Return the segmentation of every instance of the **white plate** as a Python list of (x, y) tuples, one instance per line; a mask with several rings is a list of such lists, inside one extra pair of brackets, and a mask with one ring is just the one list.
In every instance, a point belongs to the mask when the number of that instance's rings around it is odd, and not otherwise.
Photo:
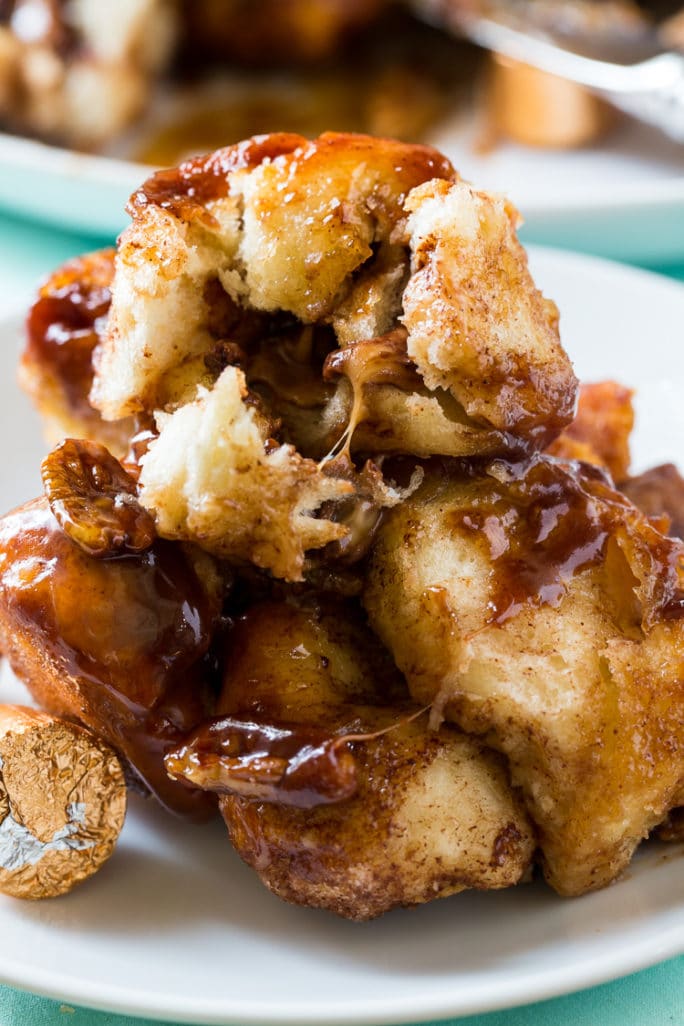
[[(456, 115), (433, 139), (465, 177), (482, 187), (504, 192), (514, 200), (526, 219), (525, 236), (527, 240), (568, 247), (602, 255), (648, 262), (666, 262), (684, 258), (684, 147), (673, 144), (656, 132), (634, 122), (624, 124), (604, 142), (594, 148), (572, 151), (535, 150), (504, 144), (485, 156), (477, 154), (477, 129), (471, 120)], [(85, 155), (0, 133), (0, 208), (94, 236), (111, 237), (126, 225), (125, 205), (132, 191), (151, 173), (149, 167), (119, 159)]]
[[(134, 799), (119, 847), (103, 870), (69, 897), (26, 905), (0, 898), (0, 980), (71, 1002), (134, 1014), (202, 1023), (287, 1024), (397, 1023), (455, 1016), (537, 1000), (614, 978), (684, 951), (684, 854), (679, 846), (646, 845), (622, 881), (603, 892), (572, 900), (558, 898), (541, 883), (489, 894), (468, 893), (411, 911), (397, 911), (372, 924), (352, 925), (325, 913), (289, 907), (270, 895), (232, 852), (219, 823), (203, 828), (183, 826), (156, 808)], [(612, 376), (639, 387), (639, 422), (636, 448), (638, 465), (675, 458), (684, 438), (681, 396), (684, 383), (681, 326), (684, 322), (684, 287), (647, 274), (566, 254), (536, 251), (533, 261), (538, 282), (561, 304), (564, 341), (584, 379)], [(13, 386), (17, 317), (1, 324), (5, 344), (0, 350), (0, 463), (13, 471), (0, 477), (0, 506), (9, 506), (36, 493), (41, 449), (34, 414)], [(12, 698), (18, 688), (5, 672), (3, 695)]]

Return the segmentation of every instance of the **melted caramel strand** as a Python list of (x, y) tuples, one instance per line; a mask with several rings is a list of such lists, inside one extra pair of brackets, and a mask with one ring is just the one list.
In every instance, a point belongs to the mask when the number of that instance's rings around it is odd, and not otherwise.
[(235, 717), (219, 717), (198, 728), (187, 741), (165, 757), (166, 770), (173, 779), (182, 779), (196, 787), (224, 794), (235, 794), (260, 801), (301, 808), (308, 808), (345, 801), (355, 794), (358, 786), (357, 767), (349, 745), (371, 741), (414, 720), (427, 711), (423, 708), (377, 731), (367, 732), (344, 725), (332, 737), (329, 729), (306, 724), (265, 724)]
[(356, 342), (330, 353), (326, 359), (323, 368), (324, 379), (328, 381), (343, 375), (349, 380), (353, 393), (353, 404), (346, 430), (323, 462), (342, 454), (349, 454), (352, 438), (356, 427), (365, 419), (364, 390), (374, 386), (394, 387), (410, 393), (420, 390), (423, 386), (423, 381), (407, 353), (407, 332), (403, 327), (399, 327), (379, 337)]
[[(348, 498), (324, 504), (322, 514), (347, 528), (346, 534), (339, 540), (329, 543), (322, 552), (326, 564), (333, 562), (339, 566), (350, 566), (364, 558), (368, 552), (375, 536), (382, 523), (385, 511), (417, 488), (422, 478), (422, 471), (415, 469), (405, 488), (388, 485), (384, 479), (380, 466), (369, 458), (361, 470), (357, 470), (347, 452), (343, 453), (323, 461), (322, 470), (324, 474), (350, 481), (354, 486), (354, 493)], [(312, 554), (309, 565), (314, 564), (316, 557)]]
[(684, 617), (684, 597), (680, 576), (683, 550), (680, 543), (661, 534), (624, 496), (614, 490), (609, 478), (596, 467), (576, 462), (562, 462), (538, 455), (525, 463), (498, 462), (489, 465), (487, 488), (475, 488), (471, 505), (453, 512), (453, 524), (456, 529), (477, 532), (487, 546), (494, 569), (487, 624), (503, 624), (529, 604), (557, 606), (563, 598), (569, 580), (578, 573), (605, 560), (608, 540), (612, 537), (634, 548), (646, 565), (640, 595), (642, 602), (642, 626), (647, 629), (658, 619)]
[(199, 220), (213, 226), (215, 219), (204, 207), (209, 202), (223, 198), (229, 193), (229, 177), (233, 172), (257, 166), (266, 160), (271, 160), (280, 155), (291, 153), (298, 148), (307, 145), (307, 141), (303, 136), (287, 133), (276, 133), (268, 135), (257, 136), (248, 140), (184, 162), (177, 167), (156, 172), (132, 195), (127, 206), (127, 212), (133, 217), (138, 216), (148, 205), (155, 205), (167, 210), (182, 220)]
[(393, 386), (407, 392), (413, 392), (422, 387), (423, 383), (417, 369), (407, 354), (407, 333), (405, 328), (398, 327), (376, 338), (357, 341), (345, 347), (331, 352), (326, 359), (323, 372), (326, 380), (331, 380), (340, 375), (346, 375), (357, 394), (364, 386), (381, 385)]

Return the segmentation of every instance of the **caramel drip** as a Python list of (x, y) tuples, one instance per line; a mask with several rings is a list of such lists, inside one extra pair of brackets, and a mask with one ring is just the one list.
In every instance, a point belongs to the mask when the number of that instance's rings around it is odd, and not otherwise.
[(275, 133), (255, 137), (240, 143), (220, 149), (210, 154), (185, 161), (177, 167), (159, 171), (151, 176), (130, 198), (127, 210), (133, 217), (137, 216), (149, 205), (155, 205), (167, 210), (183, 220), (202, 220), (213, 225), (214, 219), (205, 208), (206, 203), (223, 198), (229, 194), (229, 177), (234, 172), (255, 167), (268, 159), (272, 160), (278, 156), (291, 153), (298, 148), (307, 145), (307, 140), (299, 135), (287, 133)]
[(474, 487), (470, 504), (453, 512), (452, 525), (460, 531), (476, 532), (488, 549), (493, 566), (493, 585), (489, 603), (489, 623), (503, 624), (529, 604), (557, 606), (564, 596), (567, 584), (577, 573), (604, 562), (608, 540), (613, 536), (637, 547), (640, 557), (647, 559), (647, 577), (654, 580), (643, 615), (645, 628), (659, 618), (676, 618), (684, 615), (684, 593), (679, 582), (683, 550), (680, 543), (665, 537), (623, 496), (614, 490), (608, 477), (597, 468), (576, 462), (564, 463), (540, 455), (524, 463), (498, 462), (490, 466), (486, 487)]
[(40, 296), (31, 308), (27, 320), (27, 343), (25, 359), (50, 370), (62, 387), (71, 408), (77, 413), (92, 412), (88, 399), (93, 377), (92, 354), (104, 331), (111, 301), (109, 282), (113, 276), (114, 251), (105, 251), (101, 256), (95, 280), (91, 280), (84, 274), (71, 281), (69, 272), (65, 273), (65, 282), (60, 285), (58, 276), (43, 289)]

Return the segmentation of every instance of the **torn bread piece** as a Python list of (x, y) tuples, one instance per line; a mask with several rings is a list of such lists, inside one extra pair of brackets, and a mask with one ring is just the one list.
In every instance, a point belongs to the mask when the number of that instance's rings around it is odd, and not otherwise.
[[(300, 579), (306, 549), (320, 549), (343, 534), (327, 506), (356, 486), (336, 473), (336, 456), (475, 455), (541, 448), (572, 419), (577, 381), (559, 341), (557, 309), (536, 290), (515, 232), (517, 214), (506, 202), (462, 183), (447, 160), (433, 149), (362, 136), (329, 133), (312, 142), (287, 134), (258, 137), (152, 176), (131, 199), (133, 222), (119, 242), (108, 327), (94, 354), (95, 371), (90, 401), (108, 418), (154, 414), (160, 437), (150, 439), (140, 481), (141, 496), (164, 537), (192, 540), (227, 559), (248, 560), (288, 580)], [(285, 522), (296, 528), (286, 539), (281, 532)], [(246, 529), (245, 511), (257, 510)]]
[(270, 425), (248, 404), (244, 376), (237, 368), (227, 367), (212, 388), (173, 413), (157, 415), (160, 434), (142, 458), (139, 491), (142, 504), (154, 513), (159, 534), (168, 538), (194, 540), (218, 556), (238, 562), (248, 562), (289, 580), (301, 579), (305, 552), (344, 538), (348, 528), (319, 514), (323, 505), (355, 494), (352, 482), (327, 474), (311, 460), (301, 457), (292, 446), (270, 443)]
[[(119, 242), (109, 331), (97, 351), (92, 401), (107, 418), (175, 406), (185, 400), (193, 383), (206, 382), (204, 361), (225, 329), (228, 339), (251, 314), (287, 315), (304, 325), (330, 325), (338, 346), (374, 339), (405, 325), (407, 354), (428, 392), (444, 387), (483, 432), (513, 434), (538, 446), (537, 436), (546, 431), (548, 440), (572, 419), (577, 384), (559, 340), (557, 310), (534, 288), (524, 251), (515, 237), (517, 213), (504, 201), (460, 182), (450, 163), (435, 150), (361, 136), (328, 133), (311, 143), (290, 134), (260, 137), (153, 176), (131, 199), (133, 222)], [(278, 329), (271, 331), (275, 348)]]

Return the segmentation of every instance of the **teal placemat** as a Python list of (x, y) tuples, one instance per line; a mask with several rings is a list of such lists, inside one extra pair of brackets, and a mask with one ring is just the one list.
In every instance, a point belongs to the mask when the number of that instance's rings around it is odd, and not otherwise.
[[(684, 956), (621, 980), (565, 997), (518, 1008), (451, 1021), (463, 1026), (684, 1026)], [(20, 992), (8, 987), (0, 987), (0, 1026), (118, 1026), (153, 1026), (149, 1021), (82, 1009)], [(331, 1011), (334, 1007), (334, 995), (331, 995)]]

